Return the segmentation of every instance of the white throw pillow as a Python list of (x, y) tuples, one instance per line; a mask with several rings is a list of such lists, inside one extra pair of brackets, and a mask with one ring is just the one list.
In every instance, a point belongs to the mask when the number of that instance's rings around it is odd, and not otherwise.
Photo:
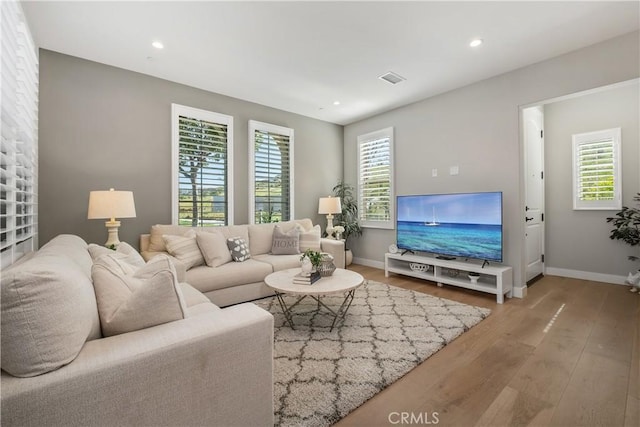
[(164, 235), (163, 237), (167, 251), (173, 256), (182, 262), (188, 270), (193, 267), (205, 264), (205, 262), (199, 247), (197, 243), (195, 231), (189, 230), (184, 236), (172, 235)]
[(105, 261), (106, 257), (100, 257), (93, 266), (92, 274), (102, 329), (103, 336), (110, 336), (142, 329), (176, 320), (185, 318), (186, 308), (173, 265), (168, 257), (160, 257), (140, 268), (132, 275), (128, 276), (113, 268), (111, 264)]
[(217, 267), (232, 261), (232, 258), (225, 237), (221, 232), (215, 231), (209, 232), (198, 232), (196, 235), (196, 240), (206, 264), (210, 267)]
[(321, 230), (320, 225), (315, 225), (312, 229), (308, 231), (304, 230), (302, 226), (298, 225), (297, 227), (300, 231), (299, 242), (299, 248), (300, 252), (304, 252), (309, 249), (316, 251), (321, 251)]

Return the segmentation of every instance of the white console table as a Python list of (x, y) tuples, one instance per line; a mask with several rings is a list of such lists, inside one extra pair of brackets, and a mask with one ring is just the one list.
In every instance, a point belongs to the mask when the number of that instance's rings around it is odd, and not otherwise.
[[(497, 303), (503, 303), (505, 295), (512, 298), (513, 282), (512, 267), (504, 266), (483, 265), (478, 262), (440, 259), (432, 257), (409, 254), (397, 254), (385, 253), (385, 276), (389, 278), (389, 273), (394, 273), (436, 282), (440, 287), (446, 284), (480, 291), (495, 294)], [(476, 283), (472, 283), (468, 275), (471, 271), (480, 275)], [(411, 263), (425, 266), (420, 269), (415, 270), (411, 268)]]

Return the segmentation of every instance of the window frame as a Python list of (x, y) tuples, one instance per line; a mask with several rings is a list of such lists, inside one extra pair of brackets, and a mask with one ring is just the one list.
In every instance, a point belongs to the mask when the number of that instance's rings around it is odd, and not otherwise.
[(172, 224), (179, 225), (179, 179), (179, 116), (185, 116), (227, 126), (227, 135), (226, 150), (227, 166), (225, 171), (226, 189), (226, 203), (227, 209), (225, 225), (234, 225), (234, 196), (233, 173), (233, 116), (223, 114), (178, 104), (172, 102), (171, 109), (172, 139), (172, 198), (171, 202), (172, 216)]
[[(394, 161), (394, 127), (390, 127), (357, 136), (357, 197), (359, 209), (358, 214), (360, 225), (366, 228), (395, 229), (395, 184)], [(361, 160), (362, 149), (364, 144), (381, 139), (389, 139), (389, 150), (388, 154), (389, 158), (389, 219), (385, 220), (374, 220), (364, 218), (364, 209), (362, 179), (363, 174)]]
[(39, 61), (37, 52), (20, 1), (0, 2), (1, 37), (3, 41), (1, 62), (3, 87), (0, 105), (1, 136), (0, 151), (0, 266), (4, 268), (14, 263), (25, 254), (38, 248), (38, 127)]
[(295, 219), (294, 206), (295, 208), (294, 173), (294, 129), (286, 127), (253, 120), (249, 120), (248, 128), (249, 128), (248, 136), (249, 158), (249, 190), (248, 198), (249, 224), (255, 224), (255, 217), (256, 213), (255, 208), (255, 131), (272, 133), (289, 137), (289, 206), (290, 220)]
[[(622, 183), (621, 179), (622, 175), (621, 152), (621, 127), (576, 134), (572, 134), (572, 164), (573, 196), (573, 210), (617, 210), (622, 208)], [(596, 143), (607, 139), (611, 140), (613, 151), (613, 200), (584, 200), (580, 199), (579, 159), (579, 148), (583, 145)]]

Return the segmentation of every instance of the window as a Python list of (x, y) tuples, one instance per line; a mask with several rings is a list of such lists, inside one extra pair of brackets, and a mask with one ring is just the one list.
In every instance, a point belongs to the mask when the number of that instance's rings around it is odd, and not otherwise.
[(249, 156), (250, 160), (249, 197), (250, 223), (265, 223), (286, 221), (294, 218), (293, 209), (294, 204), (293, 161), (294, 133), (293, 129), (251, 120), (249, 124)]
[(621, 132), (620, 128), (610, 129), (573, 135), (573, 176), (574, 198), (574, 210), (607, 210), (620, 209), (622, 205), (621, 196), (621, 173), (620, 154)]
[(172, 104), (173, 189), (172, 198), (172, 218), (174, 224), (189, 226), (212, 226), (229, 225), (233, 223), (233, 187), (232, 183), (233, 117), (203, 110)]
[(38, 135), (37, 123), (38, 113), (38, 60), (35, 47), (19, 2), (0, 2), (1, 34), (2, 46), (1, 52), (2, 90), (0, 101), (1, 138), (0, 151), (0, 246), (1, 264), (3, 268), (11, 264), (21, 257), (25, 252), (37, 249), (37, 169)]
[(394, 228), (395, 209), (394, 204), (393, 169), (393, 128), (387, 128), (358, 137), (358, 186), (359, 219), (363, 227), (386, 228), (390, 229)]

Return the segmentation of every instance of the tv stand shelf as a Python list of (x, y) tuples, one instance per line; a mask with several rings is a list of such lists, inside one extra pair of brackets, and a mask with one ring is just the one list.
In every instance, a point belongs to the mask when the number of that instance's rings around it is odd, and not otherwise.
[[(505, 295), (510, 298), (513, 290), (513, 276), (512, 267), (484, 265), (470, 261), (446, 260), (427, 256), (408, 254), (397, 254), (385, 253), (385, 276), (389, 278), (389, 273), (394, 273), (436, 282), (440, 287), (446, 284), (480, 291), (495, 294), (497, 303), (503, 303)], [(478, 283), (473, 283), (469, 277), (469, 273), (479, 273)], [(410, 268), (414, 264), (415, 269)]]

